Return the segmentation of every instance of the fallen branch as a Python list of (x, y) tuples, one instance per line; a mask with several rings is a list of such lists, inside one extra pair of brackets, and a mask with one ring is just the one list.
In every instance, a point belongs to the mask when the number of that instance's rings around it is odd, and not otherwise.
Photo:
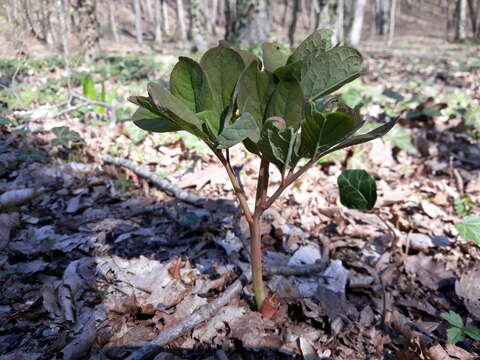
[(322, 262), (317, 262), (313, 264), (301, 265), (296, 265), (274, 266), (268, 266), (263, 268), (264, 274), (267, 275), (273, 275), (294, 276), (311, 275), (311, 274), (323, 272), (326, 267), (326, 263)]
[(125, 360), (143, 360), (152, 357), (161, 351), (161, 347), (182, 336), (203, 322), (214, 316), (219, 310), (230, 302), (235, 296), (239, 294), (245, 284), (249, 282), (251, 278), (251, 273), (247, 272), (242, 275), (229, 286), (219, 298), (212, 302), (201, 307), (190, 316), (181, 322), (174, 326), (161, 332), (158, 336), (149, 342), (144, 342), (138, 343), (139, 348), (131, 353)]
[(151, 181), (162, 190), (168, 193), (178, 199), (185, 202), (196, 205), (205, 200), (199, 196), (186, 191), (166, 180), (162, 179), (152, 172), (147, 170), (143, 169), (132, 162), (126, 159), (114, 157), (107, 155), (103, 155), (102, 160), (106, 163), (112, 164), (130, 169), (137, 174)]
[(22, 189), (11, 190), (6, 192), (0, 195), (0, 210), (3, 209), (18, 206), (23, 204), (27, 202), (44, 192), (43, 188), (36, 189), (34, 188), (26, 188)]

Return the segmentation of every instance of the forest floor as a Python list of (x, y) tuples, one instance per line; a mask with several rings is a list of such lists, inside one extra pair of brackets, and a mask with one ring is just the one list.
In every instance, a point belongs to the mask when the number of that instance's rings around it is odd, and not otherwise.
[[(213, 309), (202, 323), (173, 335), (157, 350), (155, 359), (467, 359), (480, 359), (480, 343), (467, 337), (455, 344), (447, 341), (448, 323), (439, 315), (453, 310), (469, 325), (480, 325), (480, 244), (460, 238), (456, 226), (464, 217), (480, 211), (480, 61), (477, 48), (462, 52), (462, 57), (434, 59), (377, 54), (367, 57), (364, 76), (342, 91), (340, 97), (350, 105), (363, 103), (362, 113), (371, 124), (399, 116), (399, 124), (383, 139), (341, 152), (320, 162), (284, 194), (264, 217), (263, 242), (266, 284), (279, 301), (274, 315), (268, 318), (255, 311), (250, 284), (237, 289), (224, 306), (214, 308), (215, 299), (224, 297), (248, 266), (247, 227), (239, 214), (228, 178), (207, 147), (187, 134), (146, 134), (125, 120), (134, 108), (126, 104), (125, 96), (144, 94), (147, 80), (165, 81), (176, 57), (171, 55), (137, 57), (113, 56), (89, 63), (72, 64), (71, 89), (82, 95), (81, 79), (92, 77), (98, 96), (115, 108), (118, 120), (113, 124), (101, 107), (69, 108), (58, 104), (66, 99), (65, 73), (58, 58), (2, 63), (2, 83), (7, 91), (0, 95), (0, 140), (0, 359), (133, 359), (148, 342), (189, 321), (203, 308)], [(343, 168), (364, 168), (376, 176), (379, 195), (375, 210), (363, 213), (341, 207), (335, 179)], [(201, 199), (191, 203), (160, 189), (134, 169), (112, 164), (117, 159), (127, 160)], [(254, 195), (258, 160), (234, 147), (231, 160), (237, 166), (247, 193)], [(308, 274), (285, 275), (285, 269), (311, 264)], [(279, 174), (271, 171), (272, 191), (279, 182)], [(102, 81), (107, 95), (101, 96)]]

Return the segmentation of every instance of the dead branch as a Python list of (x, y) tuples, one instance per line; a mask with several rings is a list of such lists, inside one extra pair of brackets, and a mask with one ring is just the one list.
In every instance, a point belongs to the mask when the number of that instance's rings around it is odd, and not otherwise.
[[(108, 112), (110, 120), (110, 125), (114, 125), (117, 121), (116, 114), (116, 108), (112, 105), (102, 101), (94, 100), (90, 99), (78, 94), (74, 93), (70, 93), (69, 99), (65, 104), (70, 104), (73, 99), (77, 99), (83, 101), (76, 105), (71, 106), (57, 113), (52, 116), (54, 118), (75, 110), (77, 110), (83, 107), (92, 106), (101, 106), (106, 108)], [(64, 105), (64, 103), (61, 104)]]
[(242, 275), (229, 286), (219, 298), (212, 302), (201, 307), (190, 316), (181, 322), (174, 326), (161, 332), (156, 338), (149, 342), (144, 342), (137, 344), (140, 347), (129, 355), (126, 360), (143, 360), (152, 357), (161, 351), (161, 347), (182, 336), (203, 322), (209, 319), (219, 312), (219, 310), (230, 302), (233, 298), (239, 294), (245, 284), (249, 282), (251, 278), (251, 273), (247, 272)]
[(26, 188), (22, 189), (11, 190), (6, 192), (0, 195), (0, 209), (4, 209), (21, 205), (29, 201), (35, 197), (43, 193), (44, 189), (42, 188), (37, 189), (33, 188)]
[(324, 271), (327, 265), (323, 262), (317, 262), (313, 264), (304, 265), (300, 265), (270, 266), (264, 267), (264, 275), (274, 275), (293, 276), (310, 275), (315, 273), (319, 273)]
[(155, 174), (136, 165), (132, 162), (126, 159), (114, 157), (107, 155), (103, 155), (102, 160), (106, 163), (112, 164), (124, 167), (129, 169), (133, 171), (137, 174), (151, 181), (162, 190), (168, 193), (178, 199), (185, 202), (197, 205), (205, 199), (199, 196), (186, 191), (182, 189), (168, 181), (159, 177)]

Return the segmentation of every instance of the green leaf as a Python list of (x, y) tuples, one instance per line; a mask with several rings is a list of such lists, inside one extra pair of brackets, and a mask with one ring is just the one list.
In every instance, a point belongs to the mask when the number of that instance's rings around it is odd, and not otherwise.
[(375, 180), (366, 170), (344, 170), (338, 178), (337, 181), (339, 188), (340, 196), (340, 200), (343, 205), (351, 209), (370, 210), (374, 207), (377, 197)]
[(158, 133), (178, 131), (182, 129), (170, 120), (165, 114), (164, 116), (157, 114), (155, 114), (146, 109), (140, 106), (133, 115), (131, 119), (135, 125), (146, 131), (160, 132)]
[(180, 57), (178, 62), (173, 69), (170, 78), (170, 90), (172, 94), (183, 101), (195, 114), (207, 110), (218, 110), (218, 118), (220, 115), (220, 104), (215, 104), (211, 89), (206, 76), (204, 72), (198, 63), (190, 58)]
[(275, 121), (267, 121), (262, 129), (261, 138), (257, 145), (262, 155), (279, 168), (280, 172), (287, 168), (294, 168), (300, 158), (299, 154), (300, 142), (300, 136), (291, 128), (282, 128), (278, 127)]
[(285, 65), (288, 59), (288, 55), (281, 50), (279, 46), (273, 43), (263, 43), (262, 46), (263, 58), (263, 62), (265, 69), (270, 72), (274, 72), (278, 68)]
[(57, 146), (63, 146), (67, 148), (69, 147), (71, 141), (72, 142), (78, 142), (82, 140), (82, 139), (78, 133), (74, 131), (71, 131), (69, 127), (67, 126), (59, 126), (61, 127), (56, 127), (52, 128), (52, 131), (56, 138), (52, 140), (52, 145)]
[(81, 80), (83, 95), (85, 97), (92, 100), (97, 100), (97, 93), (95, 87), (94, 81), (90, 77), (86, 77)]
[(358, 127), (358, 119), (352, 114), (341, 112), (337, 112), (329, 113), (325, 116), (321, 113), (314, 110), (312, 105), (307, 107), (305, 122), (302, 123), (302, 155), (311, 158), (339, 143), (352, 134)]
[(362, 63), (362, 56), (357, 50), (348, 47), (340, 46), (303, 61), (302, 61), (300, 77), (300, 83), (306, 98), (314, 100), (331, 93), (338, 89), (345, 84), (359, 77)]
[(222, 45), (220, 45), (207, 51), (202, 57), (200, 63), (208, 78), (213, 94), (219, 102), (221, 106), (222, 112), (230, 106), (232, 94), (236, 84), (245, 66), (242, 57), (235, 51)]
[(248, 112), (253, 116), (259, 126), (263, 125), (263, 122), (268, 101), (273, 90), (272, 75), (269, 73), (259, 70), (259, 62), (255, 61), (245, 70), (239, 80), (236, 92), (237, 92), (237, 103), (242, 112)]
[(390, 131), (396, 123), (398, 119), (394, 119), (388, 123), (384, 124), (365, 134), (358, 135), (350, 137), (346, 139), (336, 146), (328, 150), (324, 155), (334, 151), (367, 142), (380, 137), (384, 135)]
[(412, 139), (411, 130), (406, 128), (398, 127), (393, 128), (389, 133), (384, 136), (384, 140), (390, 142), (397, 147), (409, 153), (413, 154), (417, 154), (418, 152), (416, 148), (412, 143)]
[(464, 218), (462, 222), (454, 224), (460, 235), (464, 240), (473, 241), (480, 245), (480, 216), (472, 214)]
[(447, 337), (449, 342), (454, 344), (462, 341), (465, 339), (464, 334), (464, 332), (462, 328), (454, 327), (447, 329)]
[(220, 131), (220, 122), (221, 118), (219, 114), (216, 112), (211, 110), (207, 110), (196, 114), (198, 118), (202, 121), (203, 125), (203, 129), (206, 129), (207, 133), (209, 134), (211, 139), (214, 140), (218, 135)]
[(247, 138), (249, 138), (254, 142), (258, 142), (260, 139), (260, 131), (255, 120), (250, 113), (243, 113), (234, 123), (226, 126), (224, 128), (218, 137), (217, 137), (215, 142), (219, 145), (218, 148), (225, 149), (233, 146), (241, 142)]
[(328, 51), (332, 46), (331, 38), (333, 34), (332, 30), (326, 29), (319, 29), (307, 37), (296, 49), (288, 59), (288, 63), (293, 63), (302, 60), (310, 55)]
[(450, 325), (457, 327), (462, 328), (464, 327), (464, 323), (463, 320), (459, 314), (453, 311), (449, 311), (448, 313), (443, 313), (440, 315), (441, 317), (442, 318), (450, 323)]
[(260, 60), (259, 59), (256, 55), (249, 51), (241, 49), (235, 48), (231, 48), (240, 55), (243, 61), (245, 69), (246, 68), (250, 66), (252, 62), (256, 62)]
[(277, 85), (271, 96), (271, 98), (267, 106), (265, 118), (276, 117), (280, 117), (285, 120), (287, 127), (295, 128), (295, 129), (299, 127), (304, 117), (304, 98), (302, 90), (299, 83), (296, 79), (282, 79)]
[(148, 135), (147, 131), (146, 131), (140, 127), (136, 126), (130, 123), (124, 128), (124, 132), (128, 137), (134, 144), (138, 144), (142, 142), (147, 136)]
[(148, 84), (148, 92), (150, 96), (150, 99), (160, 112), (166, 112), (171, 120), (173, 122), (180, 128), (189, 132), (197, 136), (202, 139), (207, 140), (209, 135), (202, 131), (202, 122), (195, 113), (190, 110), (182, 101), (174, 96), (159, 84), (152, 82)]
[(396, 102), (400, 102), (404, 100), (406, 98), (399, 93), (392, 90), (384, 90), (382, 94), (385, 96), (390, 98), (396, 101)]
[(465, 326), (464, 329), (465, 334), (475, 340), (480, 341), (480, 328), (479, 328), (475, 326)]

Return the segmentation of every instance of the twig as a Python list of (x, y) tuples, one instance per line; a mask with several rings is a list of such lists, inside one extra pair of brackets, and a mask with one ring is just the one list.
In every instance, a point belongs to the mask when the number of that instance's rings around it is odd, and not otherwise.
[(252, 274), (248, 272), (242, 275), (236, 280), (225, 290), (223, 294), (214, 301), (201, 307), (190, 316), (181, 322), (174, 326), (161, 332), (158, 336), (149, 342), (142, 342), (137, 344), (140, 348), (128, 356), (125, 360), (143, 360), (152, 357), (161, 351), (161, 347), (182, 336), (203, 322), (214, 316), (221, 308), (229, 303), (233, 298), (239, 294), (245, 284), (249, 282)]
[(0, 195), (0, 210), (6, 208), (18, 206), (28, 202), (45, 191), (44, 188), (37, 188), (39, 189), (31, 188), (26, 188), (22, 189), (11, 190), (6, 192)]
[(289, 266), (290, 265), (280, 266), (267, 266), (263, 268), (264, 274), (267, 275), (275, 275), (292, 276), (309, 275), (313, 273), (319, 273), (325, 270), (326, 265), (322, 260), (321, 262), (317, 262), (313, 264)]
[(130, 169), (139, 175), (150, 180), (151, 181), (162, 190), (172, 195), (178, 199), (185, 202), (193, 204), (198, 206), (204, 199), (199, 196), (186, 191), (173, 184), (166, 180), (162, 179), (152, 172), (141, 168), (130, 161), (126, 159), (114, 157), (107, 155), (103, 155), (102, 160), (106, 163), (112, 164)]

